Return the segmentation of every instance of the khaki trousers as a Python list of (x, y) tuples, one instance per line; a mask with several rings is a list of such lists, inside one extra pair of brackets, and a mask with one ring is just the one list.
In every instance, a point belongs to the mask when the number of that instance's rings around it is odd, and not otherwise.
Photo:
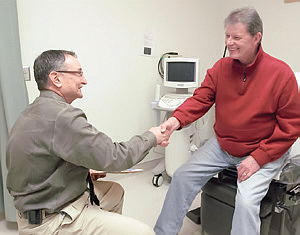
[(78, 199), (61, 210), (60, 213), (51, 215), (44, 219), (41, 225), (33, 225), (29, 224), (27, 219), (21, 217), (17, 211), (17, 219), (20, 235), (70, 235), (70, 234), (91, 235), (154, 235), (153, 229), (149, 226), (132, 218), (121, 216), (124, 197), (124, 191), (121, 185), (114, 182), (104, 181), (94, 181), (95, 193), (98, 197), (100, 201), (100, 207), (90, 204), (88, 191), (86, 192)]

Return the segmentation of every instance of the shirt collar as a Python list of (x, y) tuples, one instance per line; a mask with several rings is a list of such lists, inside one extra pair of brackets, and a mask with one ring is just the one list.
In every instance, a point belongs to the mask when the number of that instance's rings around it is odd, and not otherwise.
[(66, 102), (65, 99), (53, 91), (49, 90), (41, 90), (40, 93), (40, 97), (44, 97), (52, 99), (59, 101)]

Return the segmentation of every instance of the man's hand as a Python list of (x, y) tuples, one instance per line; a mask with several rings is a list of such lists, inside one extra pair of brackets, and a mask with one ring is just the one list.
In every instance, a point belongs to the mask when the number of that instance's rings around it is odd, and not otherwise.
[(241, 182), (248, 179), (250, 177), (256, 172), (260, 169), (260, 165), (257, 162), (252, 156), (248, 156), (247, 158), (243, 160), (237, 169), (238, 171), (238, 178), (239, 182)]
[(91, 169), (89, 170), (92, 181), (96, 181), (97, 179), (106, 177), (106, 173), (101, 172), (103, 171), (98, 171)]
[[(167, 139), (168, 141), (169, 135), (167, 133), (169, 132), (161, 132), (161, 128), (159, 127), (153, 127), (148, 131), (150, 131), (156, 136), (157, 144), (158, 145), (162, 145), (160, 146), (166, 147), (168, 144)], [(163, 143), (165, 144), (162, 144)]]
[(160, 125), (161, 129), (161, 132), (166, 134), (167, 135), (167, 139), (161, 143), (162, 146), (166, 146), (170, 143), (168, 141), (169, 139), (171, 134), (180, 127), (180, 122), (174, 117), (172, 117)]

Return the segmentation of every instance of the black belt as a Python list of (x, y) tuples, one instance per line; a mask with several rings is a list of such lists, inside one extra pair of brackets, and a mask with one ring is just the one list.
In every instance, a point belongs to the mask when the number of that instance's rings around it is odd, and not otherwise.
[(28, 219), (28, 223), (30, 224), (34, 224), (38, 225), (42, 223), (43, 219), (47, 218), (49, 216), (55, 214), (53, 213), (49, 213), (42, 209), (37, 209), (39, 210), (31, 210), (23, 212), (19, 212), (20, 218)]
[[(31, 210), (23, 212), (19, 212), (21, 218), (23, 218), (28, 219), (28, 223), (31, 224), (41, 224), (43, 219), (52, 214), (54, 213), (48, 213), (44, 210), (40, 209), (37, 210)], [(95, 194), (94, 191), (94, 186), (89, 173), (88, 172), (87, 180), (89, 184), (90, 197), (90, 201), (93, 206), (93, 202), (94, 203), (99, 206), (100, 204), (99, 200)]]

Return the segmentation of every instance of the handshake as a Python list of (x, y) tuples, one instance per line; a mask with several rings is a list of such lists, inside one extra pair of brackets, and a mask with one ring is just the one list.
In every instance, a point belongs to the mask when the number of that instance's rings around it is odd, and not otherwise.
[(158, 127), (154, 127), (150, 128), (150, 131), (156, 136), (157, 144), (157, 145), (161, 145), (162, 147), (166, 147), (169, 143), (169, 139), (171, 134), (180, 127), (180, 122), (174, 117), (172, 117), (170, 118)]

